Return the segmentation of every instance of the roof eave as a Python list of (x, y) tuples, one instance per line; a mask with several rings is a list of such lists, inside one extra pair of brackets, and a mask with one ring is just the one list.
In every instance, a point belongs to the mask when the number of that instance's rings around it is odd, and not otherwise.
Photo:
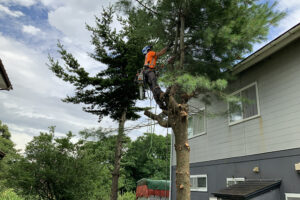
[(277, 182), (267, 187), (257, 191), (254, 193), (252, 193), (247, 196), (246, 195), (246, 199), (250, 199), (263, 194), (267, 191), (270, 191), (278, 187), (280, 187), (281, 183), (281, 180), (278, 180)]
[[(250, 193), (246, 194), (227, 194), (223, 192), (224, 193), (213, 192), (212, 194), (216, 197), (227, 199), (227, 198), (233, 200), (248, 200), (266, 193), (274, 189), (279, 188), (281, 184), (281, 180), (264, 180), (267, 181), (271, 181), (274, 183), (270, 183), (270, 185), (264, 187), (256, 190)], [(229, 187), (235, 187), (236, 185), (232, 186)], [(251, 181), (250, 179), (249, 181)], [(261, 181), (263, 181), (262, 179)], [(243, 184), (242, 182), (241, 184)]]
[(1, 58), (0, 61), (0, 71), (1, 71), (5, 82), (7, 86), (7, 88), (1, 89), (0, 87), (0, 90), (12, 90), (13, 88), (11, 83), (9, 79), (3, 64)]
[(235, 75), (245, 70), (259, 62), (278, 51), (300, 37), (300, 23), (299, 23), (293, 27), (272, 41), (258, 50), (236, 65), (232, 70), (234, 75)]

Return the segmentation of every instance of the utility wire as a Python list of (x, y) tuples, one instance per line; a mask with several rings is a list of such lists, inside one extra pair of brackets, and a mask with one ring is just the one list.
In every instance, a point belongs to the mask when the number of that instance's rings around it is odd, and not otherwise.
[(150, 8), (146, 6), (141, 2), (138, 0), (134, 0), (137, 2), (146, 9), (155, 14), (158, 15), (158, 13)]
[[(124, 132), (126, 132), (137, 129), (145, 127), (153, 126), (154, 125), (159, 123), (156, 122), (154, 123), (141, 124), (139, 125), (130, 127), (124, 128)], [(118, 130), (118, 128), (112, 128), (114, 129), (110, 129), (106, 131), (103, 132), (105, 133), (110, 133), (117, 132)]]

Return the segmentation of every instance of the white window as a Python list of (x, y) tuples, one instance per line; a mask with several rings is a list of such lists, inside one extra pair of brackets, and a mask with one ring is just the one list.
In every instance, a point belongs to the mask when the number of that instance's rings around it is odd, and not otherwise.
[(207, 175), (191, 175), (190, 178), (190, 182), (191, 186), (190, 190), (193, 191), (198, 191), (207, 192)]
[(227, 187), (237, 184), (241, 182), (244, 182), (245, 180), (245, 178), (228, 178), (227, 177), (226, 182)]
[(236, 96), (239, 100), (238, 101), (229, 103), (228, 107), (229, 109), (229, 125), (231, 125), (247, 120), (254, 118), (260, 115), (259, 105), (258, 92), (257, 87), (257, 83), (255, 82), (231, 94), (231, 95)]
[(288, 193), (284, 194), (286, 195), (286, 200), (300, 200), (300, 194), (292, 193)]
[(210, 197), (209, 200), (223, 200), (220, 198), (214, 197)]
[(205, 122), (205, 109), (203, 108), (198, 112), (190, 115), (188, 119), (188, 138), (191, 138), (197, 136), (202, 135), (206, 133)]

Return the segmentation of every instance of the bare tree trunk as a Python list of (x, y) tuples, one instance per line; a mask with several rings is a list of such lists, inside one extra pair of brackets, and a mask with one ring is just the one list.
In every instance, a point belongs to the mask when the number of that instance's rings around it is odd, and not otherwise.
[[(175, 137), (176, 162), (176, 199), (181, 200), (190, 200), (190, 169), (189, 165), (190, 153), (190, 147), (188, 143), (188, 131), (187, 133), (188, 125), (188, 108), (187, 104), (178, 104), (174, 102), (171, 108), (175, 106), (180, 109), (173, 117), (172, 129), (174, 133)], [(184, 69), (185, 49), (184, 33), (185, 27), (185, 19), (183, 11), (180, 15), (180, 25), (181, 23), (180, 30), (180, 70)], [(182, 94), (177, 95), (182, 98)], [(180, 99), (180, 101), (185, 102)]]
[(190, 148), (188, 142), (188, 133), (187, 135), (188, 122), (187, 117), (183, 118), (179, 115), (179, 117), (177, 114), (175, 121), (176, 121), (174, 126), (172, 126), (172, 129), (174, 133), (175, 137), (175, 141), (176, 159), (176, 199), (181, 200), (190, 200), (190, 171), (189, 166)]
[(180, 20), (179, 22), (180, 18), (179, 16), (178, 19), (176, 21), (176, 31), (174, 43), (173, 55), (175, 56), (177, 55), (178, 43), (179, 34), (180, 28)]
[(120, 164), (122, 152), (122, 148), (124, 135), (124, 127), (126, 119), (126, 111), (124, 111), (120, 120), (119, 121), (119, 128), (116, 142), (115, 151), (114, 169), (112, 173), (112, 177), (111, 196), (111, 200), (117, 200), (118, 196), (118, 182), (120, 174)]
[(184, 51), (185, 47), (184, 38), (185, 22), (184, 14), (182, 12), (180, 15), (180, 25), (181, 23), (180, 32), (180, 67), (181, 71), (183, 69), (184, 61), (185, 53)]

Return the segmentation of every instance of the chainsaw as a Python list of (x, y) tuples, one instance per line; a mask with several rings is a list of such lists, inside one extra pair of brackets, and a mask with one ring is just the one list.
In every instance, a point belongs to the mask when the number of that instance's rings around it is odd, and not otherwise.
[(140, 100), (146, 99), (145, 98), (144, 83), (144, 72), (143, 74), (144, 69), (142, 68), (136, 75), (136, 81), (139, 87), (139, 96)]

